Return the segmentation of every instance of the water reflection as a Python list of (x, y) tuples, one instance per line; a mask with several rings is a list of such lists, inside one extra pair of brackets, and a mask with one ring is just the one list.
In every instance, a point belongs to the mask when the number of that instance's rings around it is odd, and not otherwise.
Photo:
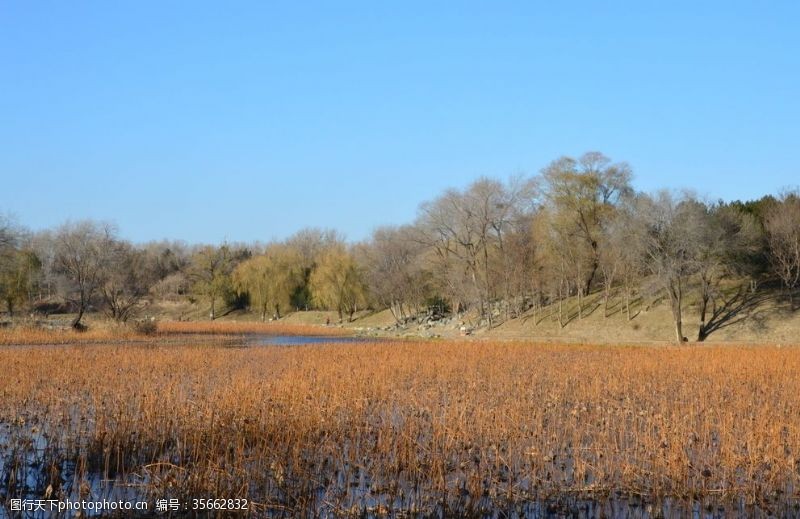
[(328, 343), (373, 343), (382, 340), (377, 338), (344, 336), (273, 336), (260, 335), (251, 337), (246, 340), (248, 345), (270, 345), (287, 346)]

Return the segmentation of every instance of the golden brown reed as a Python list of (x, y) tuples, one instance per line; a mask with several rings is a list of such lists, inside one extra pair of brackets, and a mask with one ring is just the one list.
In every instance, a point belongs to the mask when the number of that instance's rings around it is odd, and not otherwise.
[(212, 334), (227, 335), (245, 334), (325, 336), (336, 335), (351, 335), (353, 331), (343, 328), (304, 324), (276, 322), (230, 321), (164, 321), (158, 323), (158, 331), (166, 333)]
[(0, 345), (39, 345), (70, 344), (86, 342), (95, 342), (117, 340), (141, 340), (146, 337), (133, 329), (122, 325), (114, 326), (107, 325), (99, 326), (94, 326), (85, 331), (76, 331), (70, 328), (54, 328), (50, 329), (34, 326), (19, 325), (0, 329)]
[(139, 341), (157, 342), (163, 340), (164, 336), (179, 334), (186, 335), (224, 335), (232, 337), (251, 334), (301, 336), (348, 335), (353, 333), (349, 330), (340, 328), (288, 323), (263, 323), (247, 322), (159, 321), (155, 334), (145, 334), (138, 332), (135, 328), (121, 324), (102, 323), (94, 324), (86, 331), (76, 331), (69, 328), (51, 329), (23, 325), (4, 328), (0, 328), (0, 345), (24, 345), (96, 343), (106, 341)]
[[(474, 514), (481, 506), (564, 496), (598, 499), (624, 494), (654, 501), (667, 496), (727, 503), (741, 500), (766, 506), (797, 498), (800, 481), (800, 349), (769, 347), (607, 347), (463, 342), (374, 343), (277, 348), (230, 348), (175, 346), (95, 346), (0, 349), (0, 420), (22, 437), (33, 427), (50, 434), (52, 446), (82, 469), (72, 479), (98, 473), (107, 478), (133, 474), (148, 476), (144, 492), (152, 496), (248, 497), (263, 511), (329, 510), (335, 512), (444, 509)], [(58, 470), (51, 470), (44, 484), (58, 484)]]

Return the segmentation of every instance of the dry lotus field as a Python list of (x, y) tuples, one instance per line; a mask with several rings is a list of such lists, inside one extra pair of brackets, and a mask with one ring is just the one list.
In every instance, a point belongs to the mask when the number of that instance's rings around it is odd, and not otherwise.
[(639, 507), (641, 517), (679, 516), (692, 508), (718, 515), (797, 515), (800, 489), (800, 349), (771, 347), (665, 347), (553, 346), (496, 342), (388, 342), (287, 347), (218, 347), (207, 345), (106, 345), (0, 348), (0, 508), (13, 497), (51, 495), (58, 496), (139, 496), (152, 500), (164, 498), (248, 498), (251, 516), (328, 516), (438, 515), (538, 517), (553, 513), (611, 517), (620, 506)]

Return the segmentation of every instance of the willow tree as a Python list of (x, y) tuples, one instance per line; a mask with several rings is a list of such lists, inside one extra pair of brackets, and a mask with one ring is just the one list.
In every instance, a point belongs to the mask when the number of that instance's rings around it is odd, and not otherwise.
[(0, 297), (6, 305), (9, 315), (13, 316), (16, 306), (30, 300), (36, 278), (42, 266), (40, 259), (33, 251), (22, 249), (12, 249), (5, 251), (0, 250)]
[(252, 307), (259, 310), (262, 322), (266, 320), (268, 311), (272, 310), (277, 318), (281, 318), (281, 310), (289, 307), (292, 296), (304, 280), (302, 258), (299, 252), (293, 247), (281, 244), (273, 244), (268, 246), (264, 254), (255, 256), (241, 263), (233, 272), (233, 281), (236, 288), (240, 293), (247, 293)]
[(230, 246), (224, 245), (219, 247), (209, 246), (202, 247), (192, 255), (189, 270), (189, 277), (193, 283), (194, 291), (209, 300), (210, 305), (210, 317), (213, 321), (216, 317), (216, 302), (230, 294), (232, 288), (230, 275), (233, 268), (234, 259)]
[(0, 301), (5, 302), (9, 315), (13, 316), (14, 310), (17, 305), (30, 299), (33, 284), (37, 273), (41, 268), (41, 262), (34, 252), (20, 247), (21, 230), (17, 228), (10, 219), (0, 214)]
[(632, 176), (630, 167), (625, 163), (611, 163), (610, 159), (598, 152), (589, 152), (577, 159), (563, 157), (555, 161), (543, 170), (545, 192), (553, 217), (559, 222), (560, 232), (565, 240), (580, 242), (586, 250), (586, 264), (582, 270), (585, 277), (581, 280), (583, 293), (587, 294), (591, 291), (601, 260), (600, 246), (602, 229), (614, 216), (616, 206), (623, 197), (632, 193), (630, 182)]
[(312, 301), (318, 307), (337, 311), (341, 321), (346, 313), (350, 321), (359, 307), (365, 306), (367, 290), (362, 274), (353, 256), (342, 246), (334, 246), (322, 253), (315, 268), (310, 277), (310, 286)]
[(309, 287), (311, 274), (323, 253), (331, 247), (344, 245), (344, 236), (334, 229), (304, 228), (287, 238), (284, 243), (298, 252), (300, 256), (300, 264), (303, 276), (303, 280), (297, 287), (291, 299), (292, 306), (306, 309), (313, 304)]

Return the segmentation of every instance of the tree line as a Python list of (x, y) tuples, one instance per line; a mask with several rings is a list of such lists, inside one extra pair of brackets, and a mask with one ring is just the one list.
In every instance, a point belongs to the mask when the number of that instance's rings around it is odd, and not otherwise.
[(84, 314), (91, 309), (103, 310), (109, 317), (122, 322), (134, 316), (148, 299), (194, 300), (207, 305), (210, 320), (231, 309), (251, 309), (264, 321), (298, 309), (336, 310), (340, 320), (351, 319), (360, 309), (389, 309), (399, 325), (424, 312), (476, 315), (485, 327), (526, 314), (541, 320), (545, 307), (561, 327), (593, 310), (607, 316), (619, 312), (631, 321), (642, 306), (664, 301), (670, 307), (676, 341), (687, 340), (682, 320), (688, 311), (698, 311), (697, 341), (742, 315), (766, 294), (780, 293), (793, 311), (800, 277), (800, 196), (795, 190), (750, 201), (709, 202), (689, 192), (636, 193), (631, 184), (632, 170), (625, 162), (616, 163), (600, 153), (590, 152), (576, 158), (559, 157), (534, 177), (518, 176), (506, 181), (481, 177), (463, 189), (451, 189), (420, 205), (416, 219), (407, 225), (378, 227), (367, 240), (350, 244), (335, 230), (305, 229), (282, 241), (263, 244), (189, 245), (180, 241), (133, 244), (120, 238), (114, 225), (92, 221), (68, 222), (54, 229), (31, 233), (7, 218), (0, 219), (0, 297), (9, 315), (20, 309), (43, 311), (67, 309), (75, 313), (73, 326), (80, 329)]

